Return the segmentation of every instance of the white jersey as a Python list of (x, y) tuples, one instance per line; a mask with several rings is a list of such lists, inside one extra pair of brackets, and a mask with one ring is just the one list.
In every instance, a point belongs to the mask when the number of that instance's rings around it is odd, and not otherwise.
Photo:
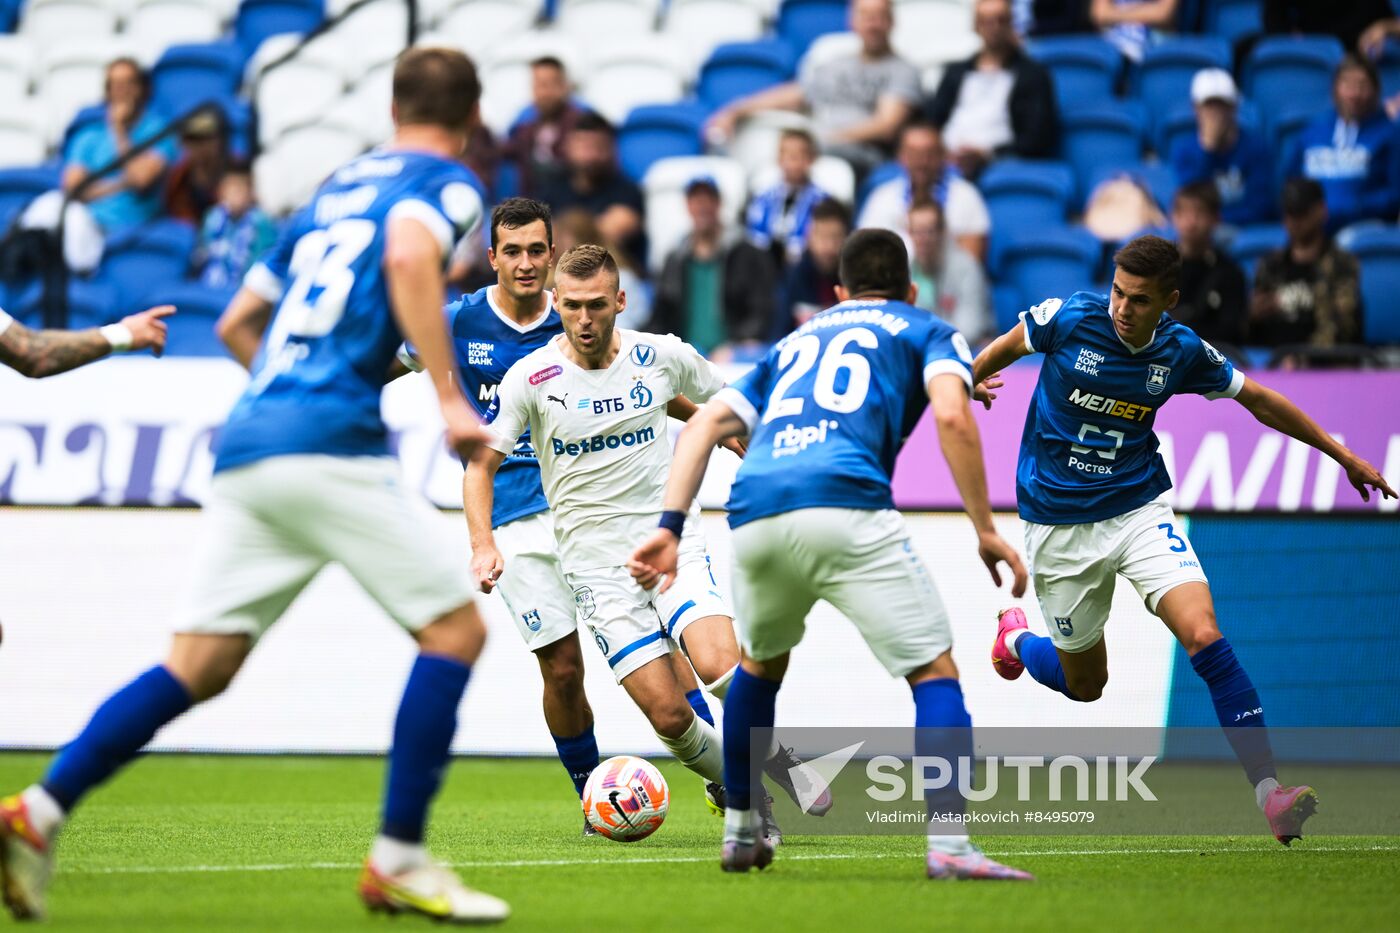
[(540, 462), (544, 493), (554, 515), (562, 565), (567, 573), (625, 565), (633, 549), (654, 530), (660, 515), (672, 457), (667, 435), (666, 405), (679, 394), (702, 404), (724, 387), (723, 375), (692, 346), (671, 335), (654, 335), (618, 328), (621, 347), (610, 368), (586, 371), (567, 359), (558, 346), (567, 339), (563, 334), (515, 363), (500, 383), (494, 408), (492, 449), (508, 455), (528, 427)]

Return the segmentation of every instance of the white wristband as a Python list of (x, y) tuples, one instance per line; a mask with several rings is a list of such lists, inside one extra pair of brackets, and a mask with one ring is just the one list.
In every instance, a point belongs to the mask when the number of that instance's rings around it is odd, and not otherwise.
[(119, 353), (128, 351), (134, 341), (134, 335), (126, 325), (119, 323), (115, 323), (101, 327), (99, 331), (102, 335), (112, 345), (112, 352)]

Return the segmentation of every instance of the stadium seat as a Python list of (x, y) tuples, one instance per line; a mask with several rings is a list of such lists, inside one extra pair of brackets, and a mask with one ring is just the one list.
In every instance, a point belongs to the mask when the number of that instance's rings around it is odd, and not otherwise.
[(1065, 223), (1076, 189), (1074, 174), (1067, 164), (1061, 162), (1003, 159), (990, 165), (979, 180), (979, 186), (991, 215), (993, 236), (998, 238), (1026, 226), (1058, 227)]
[(158, 221), (108, 240), (96, 279), (113, 287), (120, 313), (128, 314), (147, 306), (147, 295), (155, 287), (184, 279), (189, 268), (197, 234), (190, 225), (177, 221)]
[(308, 33), (317, 27), (323, 20), (323, 9), (321, 0), (244, 0), (240, 3), (234, 26), (234, 35), (245, 56), (251, 56), (264, 39), (270, 36), (285, 33)]
[(358, 128), (367, 147), (378, 145), (388, 140), (394, 131), (390, 111), (392, 96), (392, 63), (384, 63), (361, 78), (350, 92), (343, 97), (326, 115), (330, 122)]
[(1093, 288), (1103, 254), (1103, 246), (1095, 237), (1082, 228), (1026, 228), (1011, 236), (997, 263), (999, 280), (1016, 288), (1022, 310), (1049, 298), (1067, 299), (1073, 292)]
[(1248, 36), (1256, 35), (1263, 32), (1263, 21), (1262, 14), (1263, 0), (1213, 0), (1207, 4), (1206, 15), (1206, 32), (1221, 37), (1232, 44)]
[(26, 97), (29, 93), (34, 71), (35, 57), (33, 45), (27, 37), (16, 35), (0, 35), (0, 100), (14, 101)]
[(825, 34), (845, 31), (848, 27), (848, 16), (846, 3), (842, 0), (784, 0), (779, 9), (776, 25), (777, 36), (786, 42), (800, 56), (814, 40)]
[(84, 107), (74, 115), (62, 134), (62, 143), (59, 149), (60, 155), (65, 159), (69, 157), (69, 148), (73, 140), (79, 132), (89, 126), (106, 122), (106, 109), (105, 104), (99, 103)]
[(1091, 175), (1105, 166), (1115, 167), (1134, 166), (1141, 162), (1145, 116), (1140, 107), (1130, 103), (1106, 103), (1093, 108), (1085, 107), (1062, 116), (1061, 156), (1072, 166), (1078, 185), (1078, 199), (1081, 203), (1088, 192)]
[(1362, 302), (1365, 342), (1370, 345), (1387, 344), (1400, 344), (1400, 305), (1395, 301), (1400, 292), (1400, 230), (1392, 227), (1357, 230), (1348, 247), (1361, 263), (1360, 285)]
[(1020, 289), (1014, 285), (1006, 283), (999, 283), (992, 286), (992, 296), (993, 310), (997, 331), (1002, 334), (1014, 327), (1018, 323), (1019, 315), (1029, 307), (1022, 302)]
[(1392, 39), (1388, 41), (1384, 47), (1382, 55), (1376, 63), (1382, 82), (1383, 97), (1387, 99), (1400, 93), (1400, 43)]
[(684, 46), (696, 70), (716, 47), (724, 43), (755, 41), (763, 35), (763, 14), (747, 0), (672, 0), (666, 10), (662, 32)]
[(979, 50), (981, 42), (973, 30), (973, 6), (960, 0), (902, 0), (896, 4), (892, 45), (897, 53), (921, 70), (968, 58)]
[(274, 213), (283, 213), (298, 208), (307, 202), (324, 179), (339, 166), (362, 153), (367, 148), (356, 128), (322, 122), (293, 128), (280, 136), (255, 165), (255, 182), (264, 204)]
[(1030, 47), (1031, 55), (1050, 70), (1053, 77), (1057, 101), (1063, 113), (1098, 105), (1115, 95), (1116, 87), (1123, 65), (1123, 58), (1116, 48), (1098, 36), (1065, 36), (1035, 40)]
[(393, 60), (408, 44), (408, 9), (403, 0), (378, 0), (357, 9), (329, 31), (312, 42), (333, 39), (338, 47), (337, 54), (343, 55), (344, 64), (355, 77), (375, 66)]
[(292, 126), (311, 122), (339, 101), (346, 87), (339, 68), (317, 61), (296, 57), (262, 73), (257, 80), (255, 98), (258, 111), (259, 138), (266, 146)]
[(180, 45), (169, 47), (157, 62), (153, 72), (156, 102), (171, 115), (178, 115), (206, 101), (227, 99), (237, 93), (241, 79), (243, 55), (240, 48), (229, 41), (204, 44)]
[(673, 104), (636, 107), (628, 116), (619, 131), (618, 148), (619, 162), (624, 172), (633, 179), (643, 179), (653, 164), (662, 159), (684, 156), (698, 156), (702, 154), (701, 130), (706, 113), (696, 104)]
[(1319, 111), (1326, 109), (1331, 103), (1333, 74), (1343, 54), (1341, 42), (1330, 36), (1280, 36), (1262, 39), (1252, 50), (1244, 66), (1243, 93), (1265, 114), (1309, 108)]
[(521, 34), (501, 42), (491, 53), (489, 63), (482, 72), (483, 94), (481, 108), (484, 123), (498, 136), (504, 136), (530, 101), (531, 91), (530, 62), (542, 56), (557, 57), (576, 78), (579, 72), (573, 67), (580, 50), (576, 40), (559, 32), (551, 30), (528, 30)]
[(221, 16), (214, 8), (185, 0), (139, 0), (124, 21), (124, 33), (155, 45), (163, 47), (179, 44), (212, 42), (220, 37), (223, 31)]
[(0, 167), (32, 165), (43, 161), (48, 149), (45, 124), (42, 112), (24, 97), (12, 101), (0, 111)]
[(1136, 71), (1137, 96), (1154, 117), (1154, 123), (1183, 101), (1190, 102), (1190, 86), (1195, 73), (1206, 68), (1221, 68), (1229, 71), (1231, 64), (1231, 48), (1226, 41), (1217, 37), (1182, 37), (1149, 46), (1142, 62)]
[(727, 43), (716, 48), (701, 70), (696, 90), (699, 98), (707, 107), (714, 109), (755, 92), (790, 79), (793, 75), (793, 56), (789, 47), (781, 40), (766, 40), (752, 43)]
[(80, 36), (94, 36), (109, 37), (117, 32), (118, 14), (112, 7), (100, 0), (30, 0), (24, 11), (19, 32), (41, 47), (55, 40)]
[(165, 356), (208, 357), (227, 356), (227, 350), (214, 333), (214, 324), (236, 292), (236, 288), (214, 289), (197, 282), (170, 282), (153, 287), (146, 295), (147, 306), (170, 304), (177, 308), (177, 314), (167, 320), (168, 332)]
[(1287, 240), (1287, 234), (1283, 227), (1277, 224), (1261, 224), (1243, 227), (1236, 232), (1229, 245), (1229, 252), (1244, 270), (1247, 282), (1253, 282), (1255, 266), (1260, 258), (1270, 252), (1285, 247)]
[[(849, 162), (834, 156), (819, 156), (811, 171), (813, 183), (832, 198), (849, 207), (853, 206), (856, 188), (854, 171)], [(781, 172), (776, 164), (771, 164), (755, 173), (751, 173), (750, 189), (757, 193), (781, 183)]]
[(836, 59), (860, 54), (861, 45), (859, 37), (853, 32), (828, 33), (817, 38), (797, 60), (797, 73), (802, 76), (815, 68), (821, 67)]
[(562, 32), (590, 39), (602, 37), (613, 38), (621, 36), (639, 37), (656, 31), (660, 0), (560, 0), (554, 26)]
[(642, 105), (669, 103), (680, 100), (684, 94), (689, 60), (682, 47), (673, 43), (669, 37), (657, 35), (640, 44), (633, 39), (622, 44), (606, 46), (595, 45), (585, 75), (580, 82), (578, 95), (586, 105), (615, 124), (620, 124), (634, 108)]
[[(67, 284), (68, 328), (74, 330), (102, 326), (117, 320), (123, 315), (119, 313), (117, 296), (111, 285), (104, 282), (86, 280), (76, 277), (70, 277)], [(18, 318), (35, 322), (37, 326), (42, 326), (44, 295), (42, 287), (36, 283), (24, 289), (14, 300)]]
[(59, 186), (60, 174), (56, 167), (41, 166), (0, 170), (0, 231), (7, 230), (21, 211), (36, 197)]
[(452, 7), (437, 22), (436, 29), (470, 54), (480, 63), (497, 50), (502, 40), (529, 32), (540, 13), (541, 3), (515, 0), (468, 0)]
[(715, 156), (664, 158), (653, 164), (643, 179), (642, 186), (646, 199), (646, 224), (649, 246), (649, 268), (658, 271), (666, 255), (690, 229), (690, 221), (685, 206), (684, 189), (691, 180), (703, 176), (713, 177), (720, 189), (723, 217), (734, 222), (742, 211), (748, 192), (743, 168), (736, 160)]
[(101, 100), (106, 65), (110, 59), (126, 49), (114, 45), (111, 37), (77, 36), (47, 43), (42, 47), (37, 72), (38, 94), (48, 121), (48, 139), (55, 143), (78, 110)]

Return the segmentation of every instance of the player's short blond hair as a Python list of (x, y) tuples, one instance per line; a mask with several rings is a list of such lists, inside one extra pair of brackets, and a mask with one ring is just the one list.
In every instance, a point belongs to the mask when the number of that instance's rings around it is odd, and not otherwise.
[(615, 285), (619, 280), (619, 270), (615, 259), (605, 247), (595, 244), (581, 244), (565, 252), (558, 261), (556, 268), (556, 277), (564, 275), (581, 280), (590, 279), (600, 271), (608, 272)]

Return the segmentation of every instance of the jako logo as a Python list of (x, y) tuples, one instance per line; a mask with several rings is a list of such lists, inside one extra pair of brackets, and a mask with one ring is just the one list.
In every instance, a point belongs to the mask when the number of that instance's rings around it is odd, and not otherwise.
[(562, 365), (553, 365), (530, 376), (529, 381), (531, 385), (538, 385), (563, 373)]
[(814, 444), (826, 443), (828, 430), (837, 430), (839, 424), (835, 421), (822, 419), (817, 425), (800, 428), (790, 424), (774, 436), (772, 457), (777, 457), (799, 453)]
[(629, 432), (619, 435), (596, 435), (591, 438), (566, 443), (558, 439), (551, 439), (554, 455), (565, 455), (578, 456), (584, 453), (634, 446), (652, 442), (655, 436), (653, 428), (648, 427), (634, 432)]

